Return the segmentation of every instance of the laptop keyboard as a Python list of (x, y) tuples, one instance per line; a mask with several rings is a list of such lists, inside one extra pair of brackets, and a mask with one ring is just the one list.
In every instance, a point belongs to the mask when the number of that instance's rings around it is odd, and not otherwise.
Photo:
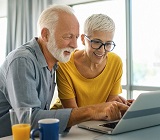
[(119, 122), (114, 122), (110, 123), (102, 124), (99, 126), (106, 127), (114, 129), (118, 123)]

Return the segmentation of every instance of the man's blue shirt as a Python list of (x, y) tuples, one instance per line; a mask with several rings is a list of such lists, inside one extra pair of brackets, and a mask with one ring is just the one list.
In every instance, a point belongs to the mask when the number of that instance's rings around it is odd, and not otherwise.
[(7, 57), (5, 61), (0, 68), (0, 137), (8, 135), (11, 135), (11, 128), (10, 123), (9, 112), (8, 112), (10, 108), (25, 107), (31, 107), (33, 111), (32, 114), (32, 128), (38, 128), (38, 120), (45, 118), (58, 118), (60, 121), (60, 133), (63, 133), (66, 128), (70, 115), (72, 109), (49, 110), (50, 104), (53, 96), (56, 83), (55, 80), (55, 71), (58, 65), (55, 65), (51, 71), (49, 69), (43, 54), (38, 43), (34, 37), (33, 39), (10, 53)]

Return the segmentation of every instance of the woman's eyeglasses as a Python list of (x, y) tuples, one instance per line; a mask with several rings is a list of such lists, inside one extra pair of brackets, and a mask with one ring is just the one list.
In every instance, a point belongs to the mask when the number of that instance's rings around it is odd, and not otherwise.
[(116, 46), (114, 42), (113, 41), (109, 41), (105, 43), (100, 42), (102, 41), (96, 40), (92, 40), (86, 35), (85, 34), (86, 39), (91, 42), (91, 46), (93, 49), (97, 49), (97, 50), (101, 48), (103, 45), (106, 52), (107, 50), (108, 52), (112, 51), (115, 47)]

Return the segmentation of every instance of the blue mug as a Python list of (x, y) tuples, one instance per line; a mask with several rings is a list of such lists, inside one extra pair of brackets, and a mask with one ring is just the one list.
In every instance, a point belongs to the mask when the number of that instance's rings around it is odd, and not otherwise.
[(32, 140), (35, 140), (35, 132), (39, 131), (40, 132), (39, 134), (40, 140), (59, 140), (59, 120), (57, 119), (47, 118), (49, 119), (42, 119), (38, 121), (39, 127), (40, 128), (34, 129), (31, 131), (31, 136)]

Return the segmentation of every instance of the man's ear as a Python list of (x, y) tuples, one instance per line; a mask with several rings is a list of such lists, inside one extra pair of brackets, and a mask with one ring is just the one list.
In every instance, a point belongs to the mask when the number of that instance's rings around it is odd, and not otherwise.
[(43, 40), (43, 41), (48, 42), (49, 38), (49, 30), (47, 28), (43, 28), (41, 31), (41, 36)]
[(85, 39), (83, 38), (85, 38), (84, 34), (81, 34), (81, 41), (84, 46), (85, 44)]

